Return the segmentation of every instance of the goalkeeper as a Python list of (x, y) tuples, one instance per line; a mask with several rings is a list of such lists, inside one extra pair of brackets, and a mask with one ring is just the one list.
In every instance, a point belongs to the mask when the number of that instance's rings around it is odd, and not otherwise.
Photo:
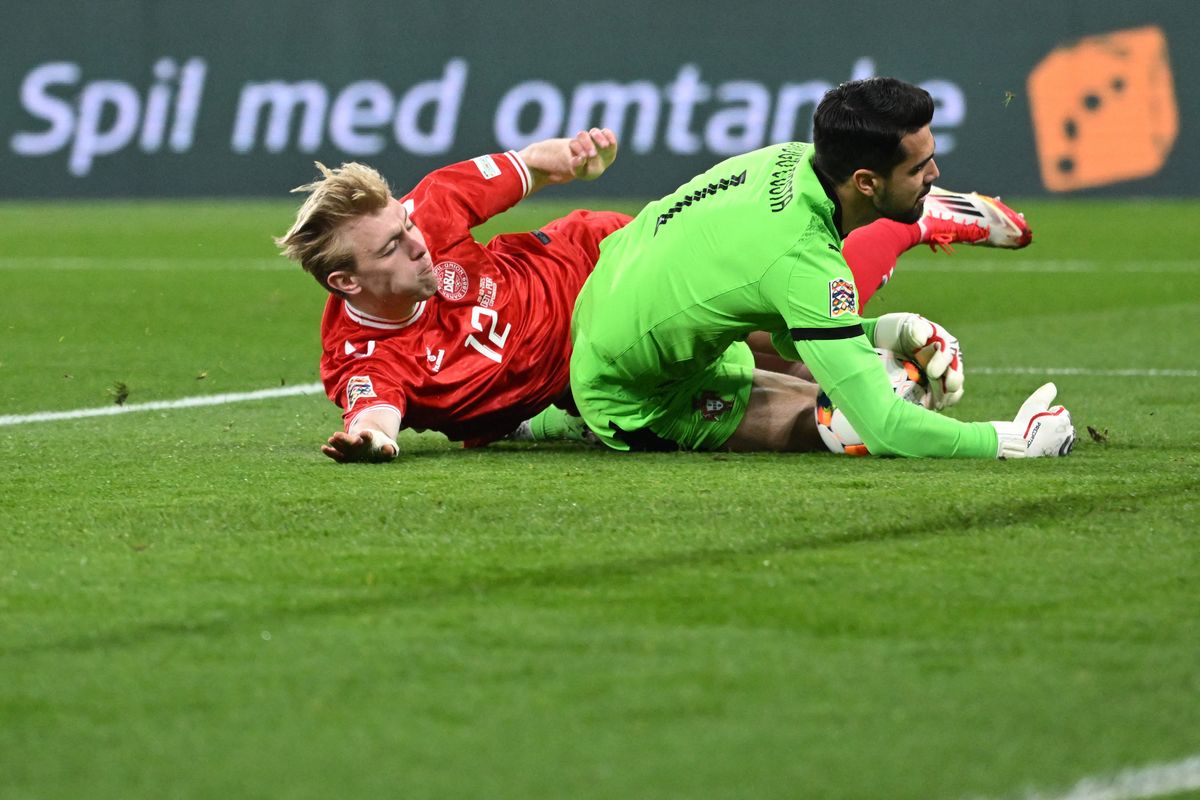
[(1051, 405), (1056, 389), (1047, 383), (1027, 400), (1013, 421), (964, 423), (900, 400), (894, 393), (874, 347), (893, 349), (923, 364), (943, 402), (961, 387), (961, 366), (952, 337), (916, 315), (888, 315), (878, 320), (860, 318), (860, 295), (841, 251), (843, 236), (881, 217), (909, 224), (921, 218), (924, 201), (939, 173), (934, 161), (933, 102), (925, 91), (896, 79), (876, 78), (843, 84), (827, 93), (815, 112), (813, 144), (785, 143), (729, 159), (645, 208), (634, 221), (602, 242), (600, 259), (576, 301), (572, 325), (571, 388), (587, 426), (605, 445), (618, 450), (675, 449), (822, 450), (813, 413), (817, 386), (790, 375), (756, 369), (747, 336), (765, 330), (780, 357), (802, 361), (875, 454), (1004, 458), (1066, 455), (1075, 439), (1068, 411)]

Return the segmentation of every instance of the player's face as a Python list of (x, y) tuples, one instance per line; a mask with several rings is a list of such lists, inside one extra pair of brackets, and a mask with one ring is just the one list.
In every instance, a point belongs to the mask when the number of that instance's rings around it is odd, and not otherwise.
[(372, 300), (387, 303), (403, 300), (417, 302), (431, 297), (436, 292), (436, 281), (429, 253), (422, 235), (409, 216), (406, 208), (396, 198), (391, 198), (387, 206), (374, 214), (359, 217), (347, 223), (343, 232), (354, 253), (356, 267), (352, 275), (358, 293)]
[(935, 141), (930, 129), (928, 125), (920, 130), (905, 136), (900, 143), (906, 154), (905, 159), (892, 170), (891, 174), (880, 182), (872, 199), (877, 212), (883, 217), (904, 223), (916, 223), (922, 215), (925, 197), (940, 173), (934, 160)]

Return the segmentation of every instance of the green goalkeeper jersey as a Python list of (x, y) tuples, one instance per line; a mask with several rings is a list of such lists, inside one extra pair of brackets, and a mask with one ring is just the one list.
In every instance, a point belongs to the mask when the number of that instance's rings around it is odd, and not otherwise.
[[(795, 142), (775, 145), (726, 160), (643, 209), (630, 224), (603, 240), (599, 262), (577, 298), (573, 319), (572, 383), (576, 397), (656, 397), (674, 382), (684, 382), (754, 330), (768, 331), (781, 356), (806, 362), (820, 386), (844, 412), (873, 454), (996, 457), (997, 437), (990, 423), (962, 423), (897, 399), (872, 344), (874, 321), (861, 319), (852, 274), (841, 253), (836, 204), (826, 192), (812, 166), (812, 145)], [(653, 410), (648, 408), (643, 421), (653, 421)]]

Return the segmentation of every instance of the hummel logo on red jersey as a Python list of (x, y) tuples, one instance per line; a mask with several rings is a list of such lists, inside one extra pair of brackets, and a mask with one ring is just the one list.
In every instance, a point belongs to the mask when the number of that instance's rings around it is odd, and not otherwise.
[(435, 374), (440, 371), (445, 350), (440, 348), (435, 355), (429, 347), (426, 347), (427, 355), (427, 361), (430, 366), (431, 372)]
[(376, 344), (374, 340), (369, 340), (367, 344), (365, 352), (358, 352), (357, 347), (351, 341), (346, 340), (344, 344), (344, 351), (346, 355), (353, 355), (359, 358), (364, 358), (372, 355)]

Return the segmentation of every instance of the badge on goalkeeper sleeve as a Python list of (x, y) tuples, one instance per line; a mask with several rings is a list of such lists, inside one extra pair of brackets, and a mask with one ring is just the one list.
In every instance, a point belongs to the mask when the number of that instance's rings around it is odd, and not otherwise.
[(998, 450), (997, 455), (999, 459), (1067, 456), (1071, 451), (1075, 441), (1075, 432), (1069, 412), (1061, 405), (1051, 406), (1057, 391), (1055, 384), (1047, 383), (1039, 388), (1024, 402), (1013, 421), (991, 421), (998, 434)]
[(956, 404), (963, 396), (965, 378), (962, 349), (958, 339), (939, 325), (915, 313), (890, 313), (878, 318), (874, 339), (875, 347), (904, 354), (915, 361), (921, 368), (929, 384), (928, 407), (937, 410)]

